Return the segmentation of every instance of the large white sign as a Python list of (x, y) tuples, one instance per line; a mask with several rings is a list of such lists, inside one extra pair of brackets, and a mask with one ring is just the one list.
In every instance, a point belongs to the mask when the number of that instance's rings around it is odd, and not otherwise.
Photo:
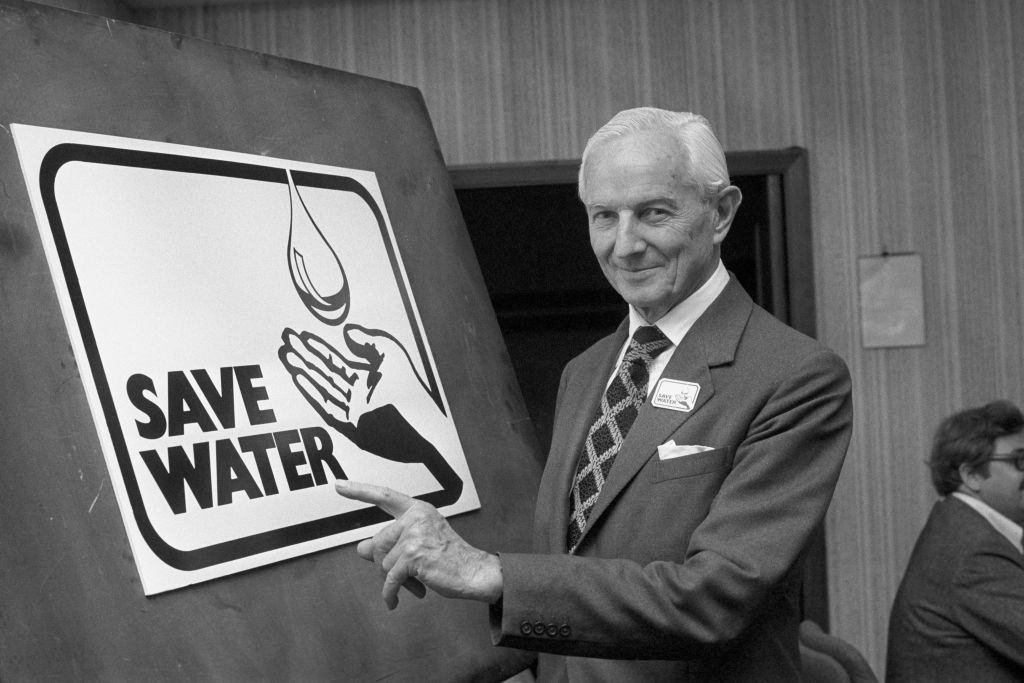
[(332, 482), (340, 477), (387, 485), (433, 503), (448, 516), (480, 507), (374, 173), (228, 152), (20, 125), (12, 128), (37, 221), (113, 485), (146, 595), (161, 592), (367, 537), (388, 520), (382, 511), (335, 495)]

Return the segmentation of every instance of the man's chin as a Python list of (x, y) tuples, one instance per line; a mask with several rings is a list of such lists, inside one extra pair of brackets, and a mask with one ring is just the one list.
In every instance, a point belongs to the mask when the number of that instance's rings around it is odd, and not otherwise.
[(639, 312), (648, 323), (654, 323), (664, 315), (671, 307), (671, 305), (667, 305), (660, 300), (640, 297), (629, 298), (623, 297), (629, 305)]

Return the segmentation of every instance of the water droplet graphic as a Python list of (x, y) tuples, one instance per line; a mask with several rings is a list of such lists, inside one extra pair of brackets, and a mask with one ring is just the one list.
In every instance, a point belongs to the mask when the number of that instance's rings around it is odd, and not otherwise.
[(350, 297), (347, 278), (337, 253), (329, 243), (306, 206), (293, 180), (291, 172), (287, 171), (291, 212), (287, 253), (290, 273), (295, 289), (306, 308), (322, 322), (336, 326), (343, 322), (348, 312)]

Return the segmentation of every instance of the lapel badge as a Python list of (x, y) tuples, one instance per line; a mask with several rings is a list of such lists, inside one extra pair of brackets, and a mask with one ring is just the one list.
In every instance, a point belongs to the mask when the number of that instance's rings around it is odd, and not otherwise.
[(652, 397), (652, 404), (657, 407), (690, 413), (694, 406), (700, 389), (700, 384), (663, 378), (659, 380)]

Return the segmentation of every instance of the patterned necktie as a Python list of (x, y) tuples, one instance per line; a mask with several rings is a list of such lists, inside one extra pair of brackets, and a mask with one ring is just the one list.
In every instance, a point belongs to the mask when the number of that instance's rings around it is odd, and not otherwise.
[(655, 326), (644, 326), (636, 330), (614, 377), (605, 392), (600, 405), (600, 412), (588, 432), (578, 463), (570, 499), (570, 516), (567, 540), (569, 554), (575, 552), (588, 518), (620, 448), (641, 407), (646, 400), (650, 365), (655, 357), (671, 345), (671, 341)]

